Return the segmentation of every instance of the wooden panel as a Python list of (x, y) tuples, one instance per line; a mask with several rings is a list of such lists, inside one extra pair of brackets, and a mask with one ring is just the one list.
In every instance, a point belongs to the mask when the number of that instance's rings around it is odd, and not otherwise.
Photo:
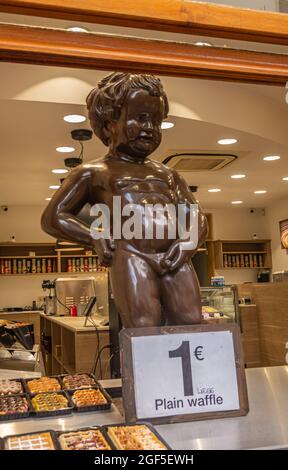
[[(76, 362), (75, 369), (76, 372), (90, 372), (94, 364), (94, 361), (97, 354), (97, 339), (96, 332), (92, 332), (86, 333), (78, 332), (76, 336), (75, 353), (75, 358)], [(101, 354), (102, 374), (102, 379), (107, 379), (111, 377), (110, 372), (110, 366), (109, 362), (110, 354), (110, 348), (105, 348)], [(109, 338), (109, 333), (105, 332), (99, 332), (99, 350), (110, 343)], [(98, 365), (96, 371), (96, 378), (100, 379), (100, 366), (98, 361)]]
[(54, 29), (0, 24), (0, 60), (13, 62), (72, 67), (77, 67), (102, 70), (118, 70), (134, 72), (149, 72), (161, 75), (180, 76), (193, 78), (197, 77), (254, 83), (271, 84), (284, 86), (288, 78), (288, 55), (269, 54), (251, 51), (234, 50), (226, 48), (199, 47), (183, 43), (166, 42), (84, 33), (76, 33)]
[(288, 44), (288, 17), (277, 13), (235, 8), (228, 6), (194, 2), (190, 2), (183, 0), (127, 0), (123, 3), (118, 0), (83, 0), (79, 1), (71, 0), (10, 0), (1, 2), (0, 11), (11, 13), (66, 19), (94, 23), (99, 23), (131, 27), (166, 31), (205, 36), (223, 37), (242, 40), (280, 44)]

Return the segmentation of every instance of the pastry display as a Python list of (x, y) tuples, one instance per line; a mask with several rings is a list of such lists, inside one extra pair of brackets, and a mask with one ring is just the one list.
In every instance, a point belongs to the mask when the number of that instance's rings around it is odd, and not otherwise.
[(7, 396), (3, 397), (4, 396), (0, 397), (0, 416), (2, 416), (21, 413), (26, 413), (29, 411), (29, 407), (27, 399), (25, 397), (17, 396)]
[(36, 412), (49, 412), (68, 408), (69, 407), (68, 400), (63, 394), (52, 393), (48, 393), (46, 394), (39, 394), (32, 398), (32, 404)]
[(17, 322), (9, 322), (6, 324), (6, 328), (13, 329), (25, 326), (29, 326), (30, 325), (29, 323)]
[(108, 434), (117, 449), (122, 450), (167, 450), (167, 448), (153, 432), (148, 426), (140, 424), (142, 425), (124, 426), (114, 426), (108, 427)]
[(20, 381), (11, 380), (7, 379), (0, 379), (0, 396), (3, 395), (12, 395), (21, 394), (23, 391), (22, 385)]
[(78, 389), (85, 388), (93, 386), (97, 385), (96, 384), (95, 380), (87, 374), (83, 373), (85, 374), (80, 374), (70, 375), (64, 376), (63, 379), (64, 388), (67, 389)]
[(50, 432), (44, 432), (40, 433), (31, 434), (12, 436), (7, 438), (5, 446), (8, 450), (56, 450)]
[(49, 377), (41, 377), (43, 378), (35, 379), (27, 381), (27, 386), (29, 390), (30, 393), (34, 394), (42, 392), (58, 391), (62, 389), (61, 388), (59, 381), (55, 378)]
[(107, 404), (108, 402), (107, 400), (103, 394), (99, 389), (84, 389), (82, 390), (78, 390), (73, 393), (72, 398), (73, 401), (77, 407), (82, 407), (95, 406)]
[(100, 430), (84, 430), (82, 431), (78, 431), (61, 434), (59, 441), (63, 450), (111, 450), (111, 448), (103, 435)]

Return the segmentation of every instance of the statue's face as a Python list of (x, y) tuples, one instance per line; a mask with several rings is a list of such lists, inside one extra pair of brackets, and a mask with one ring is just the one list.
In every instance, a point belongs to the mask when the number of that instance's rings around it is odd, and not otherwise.
[(113, 146), (117, 153), (125, 154), (136, 159), (144, 159), (152, 153), (161, 144), (161, 125), (163, 118), (164, 103), (161, 97), (152, 96), (145, 90), (138, 90), (130, 93), (121, 109), (120, 117), (113, 127)]

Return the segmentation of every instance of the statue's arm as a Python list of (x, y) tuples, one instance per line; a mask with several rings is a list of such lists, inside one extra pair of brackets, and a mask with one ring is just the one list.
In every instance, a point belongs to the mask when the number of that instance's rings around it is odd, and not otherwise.
[(71, 171), (71, 173), (67, 176), (59, 189), (55, 194), (43, 213), (41, 220), (42, 229), (55, 238), (67, 240), (84, 245), (92, 246), (92, 239), (89, 226), (78, 219), (77, 215), (84, 206), (90, 199), (91, 168), (80, 166)]
[(208, 235), (208, 231), (209, 229), (207, 219), (199, 203), (197, 202), (183, 177), (179, 175), (176, 171), (173, 171), (173, 175), (176, 186), (176, 190), (178, 198), (179, 203), (195, 204), (198, 205), (198, 243), (197, 247), (200, 247), (205, 241)]

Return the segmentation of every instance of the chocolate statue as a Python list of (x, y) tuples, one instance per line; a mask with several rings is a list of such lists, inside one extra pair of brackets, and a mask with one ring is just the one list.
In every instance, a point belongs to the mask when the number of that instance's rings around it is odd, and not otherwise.
[[(42, 229), (57, 238), (71, 241), (94, 249), (102, 265), (110, 267), (111, 282), (116, 307), (121, 317), (124, 327), (138, 327), (159, 326), (163, 324), (178, 325), (201, 323), (201, 306), (199, 284), (191, 260), (198, 247), (202, 245), (207, 235), (207, 220), (200, 208), (198, 212), (198, 243), (196, 247), (183, 250), (179, 236), (174, 239), (168, 238), (166, 229), (163, 237), (133, 238), (127, 239), (121, 235), (118, 239), (112, 238), (112, 228), (109, 237), (102, 237), (95, 239), (90, 227), (76, 216), (88, 202), (92, 207), (97, 204), (105, 205), (113, 215), (113, 200), (117, 195), (122, 207), (133, 204), (139, 206), (160, 204), (176, 206), (181, 203), (188, 205), (197, 204), (185, 181), (175, 171), (148, 157), (161, 143), (161, 124), (168, 114), (168, 102), (160, 80), (153, 75), (137, 75), (125, 73), (112, 73), (103, 79), (87, 98), (87, 104), (91, 126), (96, 134), (109, 149), (106, 156), (79, 166), (71, 171), (48, 205), (42, 217)], [(154, 227), (158, 224), (160, 229), (166, 222), (161, 218), (153, 221)], [(122, 224), (127, 218), (124, 214), (121, 218)], [(144, 216), (141, 224), (146, 224)]]

